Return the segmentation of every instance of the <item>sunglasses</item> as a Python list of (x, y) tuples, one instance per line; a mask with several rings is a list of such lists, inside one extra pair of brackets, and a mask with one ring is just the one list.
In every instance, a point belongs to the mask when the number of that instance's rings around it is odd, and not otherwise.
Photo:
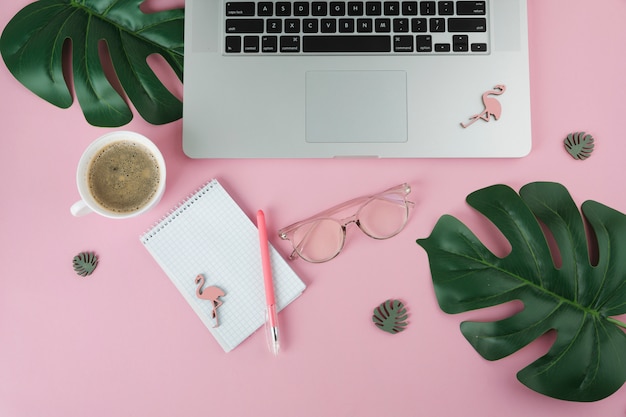
[(415, 204), (406, 199), (411, 190), (410, 186), (404, 183), (374, 195), (356, 198), (338, 205), (311, 217), (288, 226), (278, 231), (279, 237), (292, 243), (294, 249), (289, 258), (293, 259), (299, 257), (309, 262), (318, 263), (329, 261), (337, 256), (341, 251), (345, 243), (347, 225), (351, 223), (355, 224), (368, 236), (375, 239), (388, 239), (398, 234), (406, 225), (410, 210)]

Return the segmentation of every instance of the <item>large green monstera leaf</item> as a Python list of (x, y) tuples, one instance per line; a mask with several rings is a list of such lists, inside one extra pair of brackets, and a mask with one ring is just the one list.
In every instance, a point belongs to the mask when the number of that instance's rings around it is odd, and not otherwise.
[(146, 58), (153, 54), (159, 54), (166, 60), (181, 80), (183, 75), (183, 42), (184, 10), (180, 9), (144, 14), (138, 7), (144, 0), (39, 0), (23, 8), (6, 26), (0, 39), (0, 51), (9, 70), (21, 83), (40, 97), (61, 108), (67, 108), (72, 104), (73, 98), (64, 77), (63, 64), (63, 49), (67, 40), (71, 40), (73, 79), (76, 95), (87, 121), (92, 125), (115, 127), (128, 123), (132, 118), (132, 113), (126, 102), (110, 84), (100, 58), (101, 50), (100, 43), (105, 43), (119, 83), (142, 117), (152, 124), (164, 124), (182, 117), (182, 104), (159, 80), (147, 63)]
[(556, 339), (547, 354), (520, 371), (517, 376), (524, 385), (547, 396), (570, 401), (594, 401), (607, 397), (620, 388), (626, 379), (626, 325), (614, 318), (626, 312), (626, 216), (595, 201), (586, 201), (582, 206), (582, 211), (589, 223), (592, 237), (588, 238), (582, 218), (572, 198), (562, 185), (554, 183), (532, 183), (523, 187), (518, 196), (509, 186), (497, 185), (474, 192), (467, 197), (467, 202), (493, 222), (512, 246), (508, 256), (500, 258), (487, 249), (467, 227), (451, 216), (442, 216), (428, 238), (416, 241), (427, 251), (435, 291), (441, 310), (453, 314), (496, 305), (514, 300), (522, 300), (523, 310), (503, 320), (492, 322), (462, 322), (461, 332), (480, 355), (489, 360), (497, 360), (514, 353), (550, 330), (556, 330)]

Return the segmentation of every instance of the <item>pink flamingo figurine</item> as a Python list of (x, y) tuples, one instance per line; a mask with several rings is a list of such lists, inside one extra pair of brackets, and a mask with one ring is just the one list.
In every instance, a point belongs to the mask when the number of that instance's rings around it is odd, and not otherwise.
[(219, 298), (226, 294), (219, 288), (214, 286), (208, 286), (203, 290), (202, 288), (205, 282), (205, 278), (201, 273), (196, 277), (195, 282), (198, 286), (196, 290), (196, 296), (201, 299), (210, 301), (213, 303), (212, 316), (215, 320), (215, 325), (212, 327), (218, 327), (219, 325), (217, 314), (217, 308), (223, 304), (223, 303)]
[(506, 91), (506, 87), (503, 85), (496, 85), (493, 90), (487, 91), (482, 95), (482, 99), (484, 106), (484, 111), (471, 117), (471, 121), (467, 123), (461, 123), (462, 128), (466, 128), (475, 122), (480, 119), (490, 122), (490, 117), (493, 116), (497, 121), (500, 117), (502, 109), (500, 102), (495, 97), (488, 97), (491, 95), (502, 95)]

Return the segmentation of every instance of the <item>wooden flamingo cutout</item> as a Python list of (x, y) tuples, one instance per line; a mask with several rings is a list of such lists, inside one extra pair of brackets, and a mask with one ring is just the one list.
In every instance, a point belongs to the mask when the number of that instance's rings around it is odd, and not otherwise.
[(475, 122), (480, 119), (490, 122), (490, 117), (493, 116), (495, 120), (498, 120), (500, 117), (502, 109), (499, 101), (495, 98), (489, 96), (494, 95), (502, 95), (506, 91), (506, 87), (503, 85), (496, 85), (494, 89), (486, 92), (482, 94), (482, 99), (484, 106), (484, 111), (481, 113), (475, 115), (470, 118), (471, 121), (467, 123), (461, 123), (462, 128), (466, 128)]
[(219, 298), (226, 294), (219, 288), (214, 286), (209, 286), (203, 289), (202, 288), (205, 282), (205, 278), (201, 273), (196, 277), (195, 282), (198, 286), (196, 290), (196, 296), (201, 299), (211, 301), (213, 304), (212, 314), (212, 318), (215, 319), (215, 325), (212, 327), (218, 327), (219, 325), (217, 314), (217, 308), (223, 304), (223, 303)]

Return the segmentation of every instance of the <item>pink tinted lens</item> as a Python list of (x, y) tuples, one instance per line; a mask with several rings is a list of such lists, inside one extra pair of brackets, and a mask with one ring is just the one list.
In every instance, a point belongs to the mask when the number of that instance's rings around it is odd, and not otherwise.
[(406, 223), (408, 216), (408, 209), (405, 200), (399, 197), (395, 198), (394, 196), (387, 197), (373, 199), (362, 207), (358, 215), (359, 223), (361, 228), (365, 233), (374, 238), (381, 239), (392, 237), (401, 231)]
[(338, 254), (342, 247), (344, 242), (344, 233), (341, 224), (332, 219), (320, 219), (312, 221), (301, 226), (296, 230), (293, 236), (293, 243), (294, 247), (300, 256), (308, 261), (317, 262), (322, 262), (331, 259)]

